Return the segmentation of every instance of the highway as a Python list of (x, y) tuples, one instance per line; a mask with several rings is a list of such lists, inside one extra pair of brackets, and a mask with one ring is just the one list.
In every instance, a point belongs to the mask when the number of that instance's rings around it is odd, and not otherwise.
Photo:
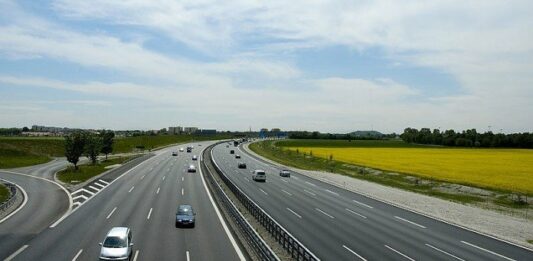
[[(194, 143), (193, 153), (180, 152), (178, 156), (171, 156), (171, 151), (177, 151), (177, 147), (168, 148), (155, 152), (155, 156), (126, 171), (52, 228), (47, 228), (19, 246), (13, 251), (0, 253), (0, 258), (8, 258), (14, 260), (97, 260), (100, 248), (99, 244), (112, 227), (119, 226), (131, 227), (133, 234), (133, 260), (244, 260), (245, 256), (223, 223), (209, 196), (200, 173), (186, 173), (187, 167), (191, 163), (198, 167), (199, 161), (192, 161), (192, 155), (201, 155), (201, 150), (211, 142)], [(191, 204), (197, 213), (195, 228), (174, 228), (176, 208), (180, 204)], [(39, 207), (32, 207), (27, 210), (37, 210)], [(16, 227), (12, 227), (11, 231), (17, 231)], [(178, 147), (187, 147), (186, 143)], [(51, 207), (56, 202), (50, 202)]]
[[(212, 153), (214, 160), (221, 169), (237, 186), (302, 243), (322, 260), (533, 260), (533, 252), (513, 245), (386, 204), (297, 173), (292, 173), (290, 178), (279, 177), (279, 168), (248, 155), (239, 147), (224, 143), (214, 147)], [(267, 173), (267, 183), (254, 182), (250, 177), (253, 169), (264, 169)], [(237, 162), (245, 162), (248, 169), (237, 169)], [(230, 149), (241, 155), (242, 159), (235, 159), (235, 155), (230, 154)]]

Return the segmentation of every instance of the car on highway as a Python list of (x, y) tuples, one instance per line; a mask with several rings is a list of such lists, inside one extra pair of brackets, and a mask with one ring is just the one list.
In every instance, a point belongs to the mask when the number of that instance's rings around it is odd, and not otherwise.
[(188, 146), (187, 149), (186, 149), (188, 153), (192, 152), (193, 147), (192, 146)]
[(191, 165), (189, 166), (187, 171), (190, 173), (195, 173), (196, 171), (196, 167), (193, 165)]
[(180, 148), (179, 151), (182, 152), (184, 151), (184, 148)]
[(195, 218), (196, 214), (193, 209), (191, 205), (179, 205), (176, 213), (175, 228), (187, 226), (191, 227), (195, 227)]
[(192, 158), (193, 161), (196, 161), (198, 159), (197, 155), (193, 155)]
[(234, 150), (230, 150), (230, 154), (234, 154), (235, 153)]
[(240, 159), (242, 157), (238, 154), (236, 154), (235, 157), (236, 159)]
[(172, 156), (178, 156), (178, 153), (175, 151), (173, 151), (172, 154)]
[(113, 227), (107, 234), (103, 242), (100, 243), (101, 247), (99, 258), (101, 260), (131, 260), (133, 243), (132, 240), (132, 233), (130, 229), (126, 227)]
[(290, 171), (285, 169), (283, 171), (282, 169), (279, 173), (280, 176), (283, 177), (290, 177)]
[(264, 170), (254, 170), (252, 173), (252, 179), (255, 181), (259, 181), (266, 182), (266, 174)]
[(246, 165), (244, 162), (239, 162), (238, 164), (238, 168), (242, 169), (246, 169), (247, 166)]

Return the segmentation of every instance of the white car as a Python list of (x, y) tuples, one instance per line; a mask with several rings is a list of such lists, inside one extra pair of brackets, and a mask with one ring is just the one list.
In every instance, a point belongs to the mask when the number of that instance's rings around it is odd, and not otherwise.
[(264, 170), (254, 170), (252, 173), (252, 179), (255, 181), (259, 181), (266, 182), (266, 174)]
[(188, 172), (193, 173), (197, 172), (196, 171), (196, 167), (194, 165), (190, 165), (188, 168)]
[(99, 260), (131, 260), (133, 242), (132, 241), (132, 233), (130, 229), (126, 227), (114, 227), (109, 231), (104, 240), (100, 245), (102, 246), (100, 252)]
[(182, 152), (184, 151), (184, 148), (180, 148), (179, 151)]
[(193, 161), (196, 161), (198, 159), (197, 155), (193, 155), (192, 158)]

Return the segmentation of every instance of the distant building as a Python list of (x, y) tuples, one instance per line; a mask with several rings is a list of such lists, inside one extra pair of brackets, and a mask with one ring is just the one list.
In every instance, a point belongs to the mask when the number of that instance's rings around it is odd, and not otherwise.
[(216, 129), (201, 129), (200, 132), (200, 134), (207, 135), (213, 135), (217, 133)]
[(178, 126), (176, 127), (168, 127), (168, 133), (171, 134), (181, 134), (183, 131), (183, 127)]
[(193, 134), (197, 132), (198, 130), (198, 128), (196, 127), (184, 127), (183, 130), (184, 133), (189, 134)]
[(273, 128), (272, 127), (271, 132), (276, 133), (278, 133), (282, 131), (278, 128)]

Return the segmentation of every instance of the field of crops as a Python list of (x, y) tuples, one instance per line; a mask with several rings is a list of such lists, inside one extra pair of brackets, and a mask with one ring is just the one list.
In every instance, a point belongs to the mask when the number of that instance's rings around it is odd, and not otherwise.
[(285, 148), (295, 151), (310, 153), (317, 157), (328, 158), (332, 155), (334, 160), (385, 170), (405, 173), (433, 179), (494, 189), (526, 193), (533, 196), (533, 150), (517, 149), (462, 149), (433, 147), (403, 148), (399, 146), (395, 147), (391, 146), (373, 147), (369, 146), (339, 147), (318, 147), (308, 146), (296, 147), (297, 143), (290, 141), (285, 145), (293, 145)]

